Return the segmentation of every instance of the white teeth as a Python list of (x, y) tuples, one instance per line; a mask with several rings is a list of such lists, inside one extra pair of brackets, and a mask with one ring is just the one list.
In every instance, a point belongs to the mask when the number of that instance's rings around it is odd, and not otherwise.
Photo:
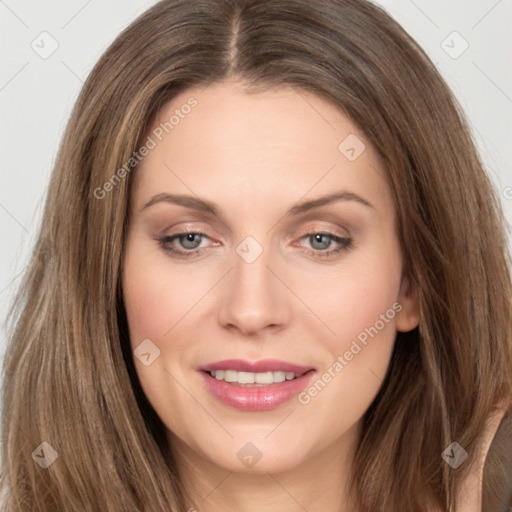
[(255, 381), (255, 375), (254, 373), (246, 372), (237, 372), (237, 382), (243, 384), (253, 384)]
[(283, 373), (281, 372), (266, 372), (262, 373), (258, 373), (254, 374), (255, 376), (255, 382), (259, 384), (271, 384), (276, 381), (274, 377), (274, 373)]
[(248, 384), (268, 384), (279, 383), (290, 380), (300, 376), (300, 374), (296, 374), (292, 372), (277, 371), (271, 372), (262, 372), (258, 373), (229, 370), (216, 370), (210, 371), (210, 375), (217, 380), (224, 381), (229, 383)]
[(292, 378), (288, 380), (294, 379), (295, 375), (293, 372), (275, 371), (277, 372), (273, 372), (273, 376), (274, 382), (284, 382), (286, 379), (286, 375), (291, 373), (292, 377)]
[(225, 370), (225, 375), (224, 380), (227, 382), (237, 382), (237, 372), (233, 370)]

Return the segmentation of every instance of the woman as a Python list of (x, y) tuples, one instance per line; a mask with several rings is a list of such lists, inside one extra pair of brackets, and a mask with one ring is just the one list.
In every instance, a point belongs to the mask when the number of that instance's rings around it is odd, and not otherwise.
[(118, 37), (89, 76), (69, 122), (52, 177), (40, 236), (18, 299), (13, 332), (5, 363), (2, 481), (8, 510), (148, 510), (280, 510), (391, 511), (507, 510), (510, 498), (510, 438), (512, 381), (511, 282), (501, 210), (454, 97), (424, 53), (384, 11), (365, 1), (163, 1), (152, 7)]

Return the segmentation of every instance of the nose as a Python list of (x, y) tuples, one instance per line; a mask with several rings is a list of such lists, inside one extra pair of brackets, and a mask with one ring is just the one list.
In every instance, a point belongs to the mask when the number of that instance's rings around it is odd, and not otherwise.
[(218, 311), (218, 321), (224, 328), (247, 335), (261, 336), (268, 332), (275, 332), (280, 330), (288, 324), (290, 317), (290, 298), (283, 283), (278, 279), (268, 251), (264, 250), (262, 254), (254, 261), (249, 263), (237, 254), (234, 255), (234, 267), (223, 282)]

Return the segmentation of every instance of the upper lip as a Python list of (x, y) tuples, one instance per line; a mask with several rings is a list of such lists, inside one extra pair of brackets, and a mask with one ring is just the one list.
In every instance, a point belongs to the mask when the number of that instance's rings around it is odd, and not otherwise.
[(273, 359), (265, 359), (257, 361), (252, 361), (237, 359), (230, 359), (216, 362), (199, 367), (200, 371), (232, 370), (245, 372), (260, 373), (275, 371), (293, 372), (296, 374), (302, 374), (315, 368)]

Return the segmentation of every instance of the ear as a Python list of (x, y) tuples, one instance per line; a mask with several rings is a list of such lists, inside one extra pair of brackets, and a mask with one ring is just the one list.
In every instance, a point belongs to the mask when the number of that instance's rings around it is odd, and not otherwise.
[(407, 332), (412, 330), (418, 326), (420, 313), (419, 301), (416, 287), (410, 282), (409, 278), (403, 277), (401, 282), (400, 291), (398, 299), (398, 303), (402, 306), (396, 317), (396, 330), (403, 332)]

